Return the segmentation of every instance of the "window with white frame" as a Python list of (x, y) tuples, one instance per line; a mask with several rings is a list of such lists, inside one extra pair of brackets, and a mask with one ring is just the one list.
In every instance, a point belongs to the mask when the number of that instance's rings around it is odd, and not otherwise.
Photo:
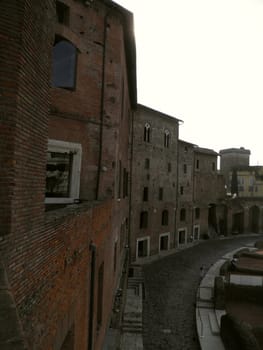
[(48, 142), (47, 163), (46, 168), (46, 197), (45, 201), (47, 204), (56, 203), (72, 203), (74, 200), (79, 199), (80, 173), (81, 169), (81, 161), (82, 149), (81, 144), (50, 139)]
[(181, 244), (186, 244), (187, 240), (187, 229), (185, 228), (181, 228), (183, 229), (179, 229), (178, 232), (178, 243)]
[(199, 240), (200, 234), (200, 225), (194, 225), (193, 230), (193, 239), (195, 240)]
[(150, 246), (150, 237), (146, 236), (148, 237), (145, 237), (137, 239), (137, 244), (136, 257), (138, 258), (145, 257), (149, 256)]

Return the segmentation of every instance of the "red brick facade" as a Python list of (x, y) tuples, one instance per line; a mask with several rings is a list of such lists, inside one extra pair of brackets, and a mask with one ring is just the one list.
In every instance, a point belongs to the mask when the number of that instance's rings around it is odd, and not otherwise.
[[(30, 349), (101, 349), (106, 329), (109, 324), (115, 291), (122, 271), (127, 239), (128, 215), (128, 195), (126, 185), (130, 171), (129, 142), (131, 110), (136, 103), (135, 60), (132, 15), (127, 11), (110, 2), (98, 1), (89, 7), (81, 1), (62, 1), (70, 10), (69, 25), (55, 24), (55, 1), (36, 2), (31, 0), (11, 1), (0, 4), (0, 31), (1, 41), (0, 70), (0, 104), (1, 108), (0, 125), (1, 170), (0, 179), (0, 241), (1, 261), (7, 274), (10, 291), (14, 297), (25, 342)], [(47, 149), (48, 139), (80, 144), (82, 148), (79, 203), (68, 205), (62, 208), (45, 212), (45, 198)], [(74, 90), (55, 88), (50, 89), (52, 66), (52, 47), (56, 35), (70, 41), (78, 50), (76, 86)], [(1, 347), (10, 341), (6, 333), (6, 339), (0, 339)]]

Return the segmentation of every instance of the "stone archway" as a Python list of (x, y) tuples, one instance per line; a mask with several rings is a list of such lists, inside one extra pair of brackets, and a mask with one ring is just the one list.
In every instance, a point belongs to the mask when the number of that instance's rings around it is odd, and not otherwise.
[(232, 232), (235, 233), (240, 234), (244, 232), (244, 212), (242, 211), (233, 214), (233, 220), (232, 218), (233, 223)]
[(251, 206), (249, 210), (249, 229), (251, 232), (258, 233), (259, 231), (260, 212), (260, 210), (258, 206)]

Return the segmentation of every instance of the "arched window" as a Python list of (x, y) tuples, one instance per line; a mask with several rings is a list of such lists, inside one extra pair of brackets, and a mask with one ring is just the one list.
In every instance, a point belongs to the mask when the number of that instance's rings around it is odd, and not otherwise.
[(185, 221), (186, 217), (186, 211), (183, 207), (180, 211), (180, 221)]
[(146, 123), (144, 127), (144, 141), (149, 143), (150, 141), (150, 124), (148, 123)]
[(165, 130), (164, 135), (164, 147), (169, 148), (170, 140), (170, 134), (168, 130)]
[(57, 41), (53, 47), (52, 66), (52, 86), (55, 87), (74, 89), (75, 88), (76, 74), (77, 50), (73, 44), (68, 41), (62, 39), (62, 40)]
[(162, 213), (162, 225), (164, 226), (168, 225), (168, 221), (169, 217), (168, 210), (163, 210)]

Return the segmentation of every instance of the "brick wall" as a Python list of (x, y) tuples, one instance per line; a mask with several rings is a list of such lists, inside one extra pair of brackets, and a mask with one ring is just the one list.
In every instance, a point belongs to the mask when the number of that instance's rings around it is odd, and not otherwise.
[[(123, 24), (117, 11), (104, 6), (101, 2), (94, 3), (89, 7), (71, 0), (62, 1), (69, 6), (70, 12), (69, 25), (56, 24), (56, 34), (72, 42), (78, 49), (76, 84), (73, 91), (67, 89), (53, 88), (51, 94), (52, 105), (49, 123), (49, 137), (69, 141), (82, 143), (83, 147), (81, 184), (80, 189), (80, 198), (91, 200), (97, 198), (113, 198), (116, 192), (115, 183), (117, 179), (119, 159), (124, 167), (129, 169), (128, 154), (128, 145), (130, 125), (129, 120), (131, 105), (128, 82), (126, 56), (124, 42), (124, 31)], [(99, 191), (97, 188), (99, 175)], [(101, 160), (100, 157), (100, 142), (101, 144)], [(99, 166), (102, 170), (97, 172)], [(59, 127), (63, 122), (63, 128)]]
[(45, 166), (48, 110), (49, 91), (50, 47), (53, 34), (53, 25), (50, 19), (54, 14), (54, 1), (44, 1), (37, 4), (29, 0), (19, 2), (15, 1), (1, 2), (1, 15), (0, 22), (1, 42), (0, 73), (1, 95), (0, 99), (1, 107), (0, 127), (1, 137), (1, 172), (0, 179), (1, 183), (0, 230), (1, 234), (18, 233), (20, 237), (25, 232), (38, 224), (44, 209), (43, 200), (44, 174), (43, 170)]
[[(93, 8), (85, 7), (87, 17), (83, 15), (83, 2), (64, 1), (73, 8), (71, 24), (76, 27), (71, 31), (58, 24), (55, 30), (55, 1), (35, 2), (31, 0), (11, 1), (0, 4), (1, 53), (0, 58), (0, 103), (1, 163), (0, 245), (1, 257), (18, 311), (20, 320), (29, 349), (60, 349), (69, 331), (74, 329), (74, 349), (83, 349), (87, 347), (89, 332), (89, 313), (91, 289), (91, 241), (96, 247), (96, 257), (94, 286), (93, 339), (94, 349), (101, 349), (106, 329), (109, 323), (114, 293), (121, 274), (127, 233), (128, 197), (117, 199), (115, 183), (118, 179), (118, 160), (129, 172), (129, 123), (130, 93), (128, 83), (126, 57), (123, 40), (123, 25), (114, 11), (109, 18), (105, 78), (105, 102), (101, 104), (102, 39), (105, 9), (100, 1)], [(103, 114), (103, 141), (101, 165), (106, 167), (105, 175), (101, 175), (99, 197), (109, 199), (102, 202), (84, 201), (86, 203), (44, 213), (47, 139), (52, 138), (81, 143), (83, 148), (81, 194), (84, 199), (95, 199), (101, 110)], [(51, 54), (55, 31), (73, 41), (79, 50), (79, 71), (76, 91), (50, 89)], [(99, 268), (103, 263), (104, 269), (102, 304), (102, 319), (97, 329), (98, 281)], [(50, 116), (50, 92), (52, 116)], [(126, 92), (124, 98), (122, 93), (123, 87)]]
[[(131, 241), (132, 260), (136, 260), (136, 248), (137, 240), (146, 237), (150, 237), (150, 255), (158, 254), (159, 250), (159, 244), (160, 234), (169, 233), (170, 237), (170, 248), (174, 247), (175, 243), (174, 239), (175, 221), (175, 212), (177, 196), (177, 169), (178, 163), (177, 159), (178, 151), (178, 120), (174, 118), (144, 106), (139, 105), (134, 118), (133, 143), (133, 157), (132, 190)], [(140, 228), (140, 215), (142, 211), (148, 211), (148, 223), (147, 228)], [(150, 142), (144, 142), (144, 127), (147, 122), (150, 126)], [(170, 134), (170, 142), (169, 147), (164, 147), (164, 134), (165, 130), (169, 130)], [(168, 225), (162, 225), (162, 212), (168, 209)], [(144, 202), (143, 197), (144, 186), (148, 188), (148, 200)], [(163, 199), (159, 200), (159, 188), (163, 188)], [(149, 168), (145, 168), (145, 158), (149, 159)]]

